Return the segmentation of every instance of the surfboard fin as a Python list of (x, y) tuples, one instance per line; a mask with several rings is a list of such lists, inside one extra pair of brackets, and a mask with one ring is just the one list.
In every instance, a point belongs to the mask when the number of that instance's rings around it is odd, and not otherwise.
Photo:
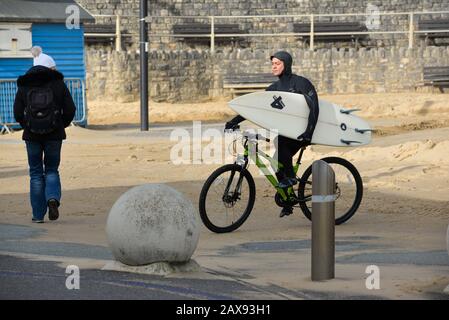
[(357, 143), (361, 144), (361, 142), (359, 141), (353, 141), (341, 139), (340, 141), (345, 144), (350, 145), (353, 143)]
[(350, 114), (357, 111), (359, 111), (362, 109), (340, 109), (340, 113), (346, 114)]
[(364, 134), (366, 132), (371, 132), (375, 130), (371, 129), (361, 129), (355, 128), (355, 131), (358, 133)]

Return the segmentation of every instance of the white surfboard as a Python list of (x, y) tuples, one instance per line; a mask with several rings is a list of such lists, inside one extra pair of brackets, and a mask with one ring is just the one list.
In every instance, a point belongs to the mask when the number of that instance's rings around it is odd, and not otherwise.
[[(278, 130), (279, 135), (295, 139), (305, 131), (308, 122), (309, 108), (303, 95), (294, 93), (274, 91), (265, 91), (247, 94), (236, 98), (228, 103), (230, 108), (248, 120), (266, 129), (273, 130)], [(319, 115), (317, 124), (312, 139), (312, 143), (316, 144), (332, 146), (356, 146), (369, 144), (371, 141), (371, 127), (366, 121), (354, 114), (357, 109), (346, 109), (340, 106), (324, 100), (319, 99)]]

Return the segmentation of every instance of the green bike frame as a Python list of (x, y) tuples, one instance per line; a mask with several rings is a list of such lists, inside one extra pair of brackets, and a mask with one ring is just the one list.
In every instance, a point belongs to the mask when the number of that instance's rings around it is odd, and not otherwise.
[[(271, 157), (267, 154), (260, 150), (259, 150), (257, 141), (253, 141), (247, 140), (249, 142), (244, 144), (244, 151), (243, 155), (245, 160), (245, 164), (248, 165), (248, 157), (252, 160), (276, 190), (284, 201), (286, 201), (292, 197), (296, 197), (293, 187), (293, 185), (286, 190), (277, 186), (279, 182), (276, 176), (272, 172), (276, 172), (278, 167), (282, 169), (283, 165), (275, 159)], [(301, 148), (299, 156), (297, 161), (293, 168), (295, 175), (297, 175), (303, 153), (306, 148)], [(270, 165), (269, 168), (261, 161), (261, 157), (269, 161)]]

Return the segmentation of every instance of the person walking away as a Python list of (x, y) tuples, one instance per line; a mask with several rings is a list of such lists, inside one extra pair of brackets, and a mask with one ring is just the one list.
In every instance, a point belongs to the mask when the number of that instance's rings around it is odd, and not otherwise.
[(70, 93), (64, 82), (62, 73), (56, 71), (56, 65), (50, 56), (41, 54), (38, 59), (34, 61), (35, 65), (27, 71), (25, 75), (20, 76), (17, 81), (18, 90), (15, 97), (14, 108), (14, 117), (23, 129), (22, 139), (25, 141), (29, 166), (30, 184), (30, 199), (32, 210), (32, 222), (43, 223), (48, 208), (48, 220), (56, 220), (59, 216), (59, 209), (61, 198), (61, 186), (59, 170), (62, 142), (66, 137), (65, 128), (69, 126), (74, 117), (76, 108)]

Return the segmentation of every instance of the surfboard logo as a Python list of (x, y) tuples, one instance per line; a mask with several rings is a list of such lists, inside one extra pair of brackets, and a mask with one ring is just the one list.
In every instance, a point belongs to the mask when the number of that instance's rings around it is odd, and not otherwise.
[(281, 96), (277, 97), (278, 96), (273, 96), (274, 101), (271, 103), (271, 107), (278, 109), (283, 109), (285, 106), (284, 101), (283, 103), (282, 98)]

